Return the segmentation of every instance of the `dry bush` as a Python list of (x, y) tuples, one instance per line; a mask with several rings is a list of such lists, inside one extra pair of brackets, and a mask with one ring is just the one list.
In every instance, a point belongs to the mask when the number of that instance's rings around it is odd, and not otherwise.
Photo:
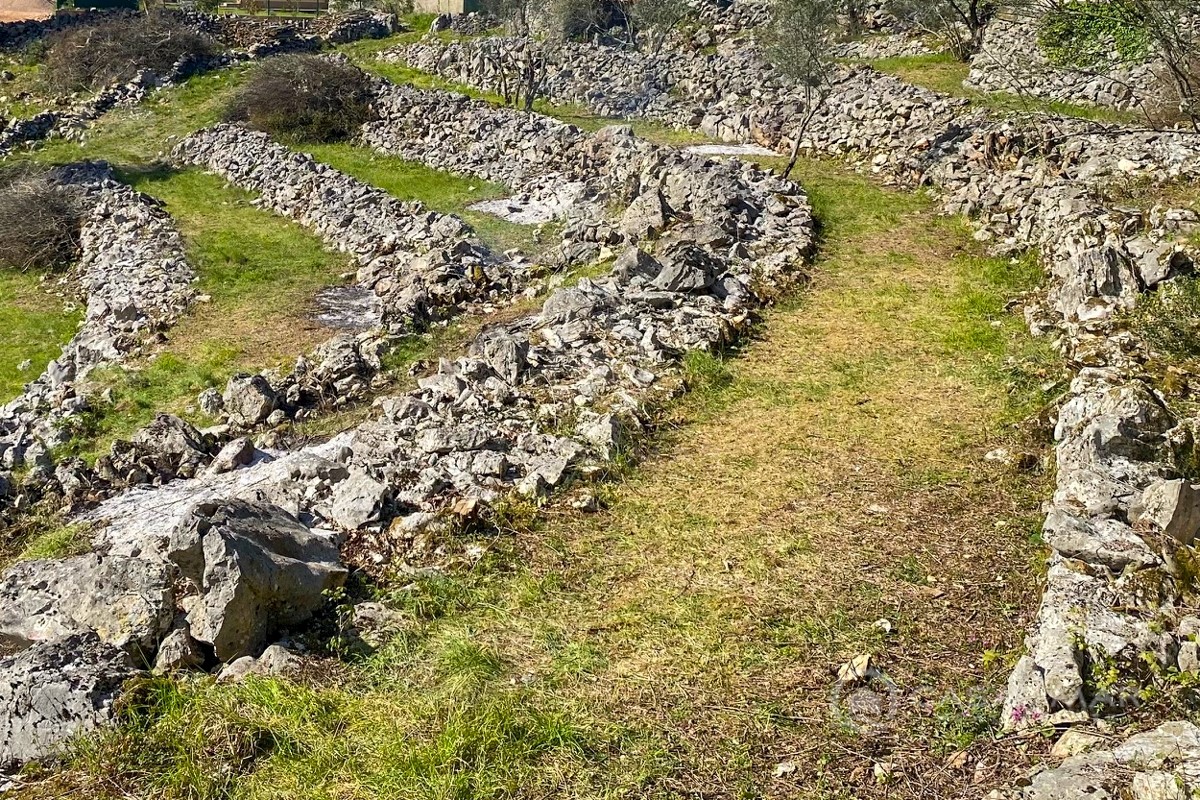
[(180, 58), (186, 56), (209, 57), (220, 49), (213, 40), (181, 25), (165, 14), (152, 13), (144, 15), (123, 16), (101, 20), (95, 24), (55, 32), (47, 42), (44, 74), (50, 88), (60, 93), (102, 88), (113, 83), (132, 80), (139, 71), (146, 69), (161, 73), (167, 72)]
[(78, 256), (82, 218), (74, 202), (44, 172), (28, 167), (8, 167), (0, 171), (0, 270), (63, 269)]
[(260, 65), (226, 110), (226, 119), (230, 121), (247, 121), (253, 127), (284, 141), (301, 142), (327, 142), (345, 139), (355, 135), (362, 124), (376, 118), (371, 106), (373, 91), (368, 76), (354, 66), (311, 55), (287, 55), (270, 59)]

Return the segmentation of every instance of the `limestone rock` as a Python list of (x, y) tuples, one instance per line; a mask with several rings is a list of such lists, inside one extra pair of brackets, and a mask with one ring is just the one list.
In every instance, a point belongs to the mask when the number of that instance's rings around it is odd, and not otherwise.
[(243, 375), (230, 377), (223, 395), (223, 407), (231, 423), (244, 428), (252, 427), (265, 422), (270, 415), (278, 406), (277, 395), (265, 378), (260, 375)]
[(325, 601), (323, 593), (342, 584), (347, 574), (339, 559), (335, 535), (308, 528), (280, 508), (232, 500), (201, 503), (194, 507), (172, 534), (168, 554), (200, 594), (184, 605), (193, 638), (212, 646), (218, 659), (226, 662), (254, 651), (279, 629), (306, 621)]
[(94, 630), (102, 641), (127, 652), (142, 663), (151, 663), (161, 638), (170, 626), (174, 613), (172, 574), (166, 565), (151, 559), (130, 558), (93, 553), (60, 560), (39, 560), (20, 562), (9, 568), (0, 580), (0, 649), (25, 648), (37, 642), (56, 640), (73, 633)]
[(115, 702), (125, 681), (136, 674), (128, 654), (100, 640), (94, 632), (85, 632), (50, 641), (40, 642), (14, 655), (0, 659), (0, 769), (9, 769), (22, 763), (48, 756), (73, 736), (93, 730), (111, 719)]
[(1141, 497), (1141, 512), (1137, 524), (1146, 524), (1186, 545), (1191, 545), (1200, 529), (1200, 492), (1189, 482), (1182, 480), (1157, 480), (1144, 490)]

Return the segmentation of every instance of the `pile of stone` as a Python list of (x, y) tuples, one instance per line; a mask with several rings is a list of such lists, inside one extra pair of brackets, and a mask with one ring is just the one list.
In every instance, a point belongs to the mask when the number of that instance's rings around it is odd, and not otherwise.
[(1131, 798), (1135, 800), (1188, 800), (1194, 793), (1196, 776), (1200, 774), (1200, 729), (1189, 722), (1178, 721), (1165, 723), (1154, 729), (1136, 734), (1121, 744), (1114, 744), (1109, 737), (1076, 729), (1068, 730), (1054, 746), (1052, 755), (1063, 760), (1060, 765), (1036, 772), (1021, 789), (995, 790), (987, 795), (987, 800), (1058, 800), (1062, 798)]
[(380, 12), (352, 11), (343, 14), (329, 15), (317, 19), (234, 15), (212, 15), (188, 12), (175, 12), (182, 22), (234, 50), (259, 58), (286, 52), (315, 52), (326, 46), (346, 43), (371, 38), (383, 38), (401, 29), (395, 15)]
[[(86, 163), (59, 169), (56, 179), (89, 211), (81, 235), (82, 257), (70, 276), (87, 308), (81, 328), (41, 376), (26, 386), (22, 395), (0, 408), (0, 519), (27, 506), (55, 472), (50, 452), (70, 439), (70, 419), (87, 409), (87, 400), (77, 391), (79, 382), (98, 366), (119, 362), (139, 349), (157, 332), (173, 324), (193, 299), (194, 272), (185, 259), (184, 245), (168, 214), (156, 203), (114, 179), (108, 166), (101, 163)], [(26, 469), (29, 474), (23, 482), (14, 481), (13, 471)]]
[(338, 534), (309, 526), (274, 505), (233, 500), (215, 500), (191, 505), (176, 520), (149, 522), (133, 554), (101, 549), (65, 559), (18, 562), (0, 575), (0, 672), (0, 771), (53, 754), (68, 738), (109, 722), (125, 681), (151, 666), (159, 671), (208, 667), (258, 657), (284, 630), (307, 621), (325, 602), (324, 593), (339, 587), (347, 574), (338, 554)]
[(855, 40), (840, 43), (835, 46), (835, 53), (838, 58), (857, 61), (871, 61), (883, 59), (929, 55), (941, 52), (938, 47), (930, 45), (928, 37), (906, 32), (902, 33), (885, 33), (869, 35)]
[(491, 14), (479, 12), (468, 12), (459, 14), (445, 13), (438, 15), (431, 24), (429, 31), (432, 34), (448, 31), (464, 36), (477, 36), (500, 27), (502, 23)]
[(132, 17), (134, 12), (122, 9), (110, 10), (61, 10), (46, 19), (0, 22), (0, 51), (18, 51), (56, 32), (84, 25), (91, 25), (100, 20), (116, 17)]

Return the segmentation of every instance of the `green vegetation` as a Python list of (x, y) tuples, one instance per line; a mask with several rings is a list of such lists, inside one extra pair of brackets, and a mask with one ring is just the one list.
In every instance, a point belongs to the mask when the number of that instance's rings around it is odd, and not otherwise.
[(76, 524), (52, 529), (41, 534), (25, 545), (16, 560), (52, 559), (63, 558), (84, 553), (90, 549), (90, 529), (88, 525)]
[[(72, 336), (82, 318), (82, 309), (67, 306), (65, 298), (49, 293), (37, 274), (0, 270), (0, 329), (5, 333), (0, 339), (0, 403), (19, 395), (25, 383), (39, 376), (48, 363), (59, 355), (62, 347)], [(24, 369), (20, 368), (27, 360), (30, 364)]]
[(1200, 278), (1185, 277), (1169, 281), (1141, 299), (1135, 310), (1129, 316), (1129, 322), (1137, 337), (1165, 356), (1167, 361), (1177, 363), (1183, 366), (1196, 366), (1200, 355)]
[(247, 122), (249, 126), (272, 135), (276, 140), (293, 143), (342, 141), (356, 136), (364, 123), (376, 119), (371, 103), (374, 88), (365, 73), (353, 66), (314, 55), (303, 54), (275, 57), (260, 63), (229, 103), (225, 116), (227, 120)]
[[(371, 594), (402, 614), (403, 624), (376, 653), (333, 663), (304, 685), (265, 679), (227, 687), (202, 679), (148, 681), (124, 706), (119, 727), (80, 744), (65, 767), (22, 790), (21, 797), (295, 798), (652, 797), (692, 796), (925, 797), (949, 793), (973, 778), (974, 765), (1023, 761), (1016, 743), (992, 740), (995, 694), (1037, 594), (1032, 568), (1040, 551), (1028, 536), (1046, 485), (1041, 478), (986, 463), (982, 454), (997, 446), (1032, 447), (1010, 423), (1044, 400), (1043, 387), (1059, 378), (1049, 346), (1029, 339), (1004, 302), (1038, 282), (1032, 262), (986, 258), (960, 223), (939, 218), (931, 200), (879, 188), (829, 162), (802, 160), (797, 167), (822, 223), (822, 254), (809, 292), (767, 313), (761, 337), (733, 357), (689, 355), (685, 372), (695, 391), (666, 413), (659, 452), (603, 494), (609, 508), (592, 517), (552, 510), (531, 530), (525, 513), (512, 515), (520, 534), (459, 542), (482, 545), (486, 555), (472, 568), (446, 574), (382, 576)], [(829, 691), (832, 668), (866, 651), (880, 665), (902, 700), (877, 717), (863, 716)], [(884, 758), (898, 764), (886, 787), (860, 777)], [(969, 747), (974, 757), (957, 765), (945, 755)], [(968, 613), (971, 626), (946, 626), (946, 618)]]
[(930, 55), (897, 57), (869, 62), (878, 71), (894, 75), (907, 82), (947, 95), (969, 99), (973, 105), (989, 110), (1006, 113), (1044, 113), (1074, 117), (1102, 122), (1126, 123), (1138, 120), (1140, 115), (1134, 112), (1039, 99), (1004, 93), (985, 93), (966, 88), (963, 84), (969, 74), (970, 66), (947, 53)]
[(1097, 4), (1080, 0), (1067, 0), (1050, 8), (1041, 21), (1038, 32), (1038, 44), (1054, 64), (1065, 67), (1087, 69), (1109, 61), (1114, 54), (1122, 61), (1133, 64), (1148, 59), (1152, 51), (1152, 39), (1146, 27), (1148, 21), (1134, 4), (1120, 0)]

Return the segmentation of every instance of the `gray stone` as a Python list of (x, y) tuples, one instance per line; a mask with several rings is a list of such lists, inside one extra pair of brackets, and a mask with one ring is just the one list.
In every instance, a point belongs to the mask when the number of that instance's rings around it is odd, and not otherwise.
[(264, 423), (277, 407), (278, 401), (277, 395), (265, 378), (260, 375), (243, 375), (234, 375), (229, 380), (223, 395), (224, 410), (231, 424), (246, 428)]
[(224, 666), (217, 677), (218, 681), (224, 683), (237, 683), (249, 676), (285, 676), (294, 674), (301, 668), (301, 660), (291, 651), (279, 644), (273, 644), (266, 648), (258, 658), (249, 655), (243, 656)]
[(252, 463), (257, 451), (252, 440), (247, 437), (242, 437), (227, 443), (218, 453), (210, 464), (208, 469), (210, 474), (223, 474)]
[(36, 644), (16, 654), (0, 660), (0, 769), (8, 770), (22, 763), (52, 755), (71, 737), (91, 731), (113, 719), (113, 706), (125, 681), (137, 674), (127, 653), (101, 641), (93, 631)]
[(55, 640), (81, 631), (95, 631), (102, 641), (124, 650), (142, 663), (151, 664), (160, 640), (170, 626), (174, 613), (172, 574), (165, 564), (149, 559), (139, 559), (93, 553), (60, 560), (37, 560), (17, 563), (6, 571), (0, 583), (0, 649), (25, 648), (37, 642)]
[(1200, 527), (1200, 492), (1186, 480), (1157, 480), (1144, 490), (1141, 497), (1141, 513), (1137, 521), (1139, 525), (1148, 525), (1168, 536), (1172, 537), (1186, 545), (1192, 544)]
[(185, 516), (171, 536), (168, 555), (179, 567), (182, 574), (200, 593), (183, 601), (193, 638), (212, 646), (218, 659), (228, 661), (255, 651), (280, 629), (306, 621), (325, 601), (324, 592), (341, 586), (347, 573), (339, 560), (335, 535), (308, 528), (280, 508), (232, 500), (200, 503)]
[(626, 283), (636, 278), (648, 281), (653, 280), (661, 270), (661, 266), (655, 258), (638, 247), (629, 247), (624, 250), (614, 263), (613, 276), (618, 280)]
[(333, 500), (329, 520), (345, 530), (358, 530), (369, 523), (379, 521), (384, 505), (389, 499), (391, 492), (388, 486), (378, 481), (359, 469), (351, 469), (349, 477), (335, 485), (333, 492)]
[(175, 629), (168, 633), (159, 646), (158, 654), (154, 664), (154, 671), (158, 673), (170, 673), (199, 668), (204, 664), (204, 657), (197, 643), (191, 636), (185, 625)]
[(620, 225), (622, 232), (635, 241), (644, 240), (658, 233), (666, 227), (670, 212), (661, 193), (655, 189), (640, 195), (628, 206), (622, 217)]

